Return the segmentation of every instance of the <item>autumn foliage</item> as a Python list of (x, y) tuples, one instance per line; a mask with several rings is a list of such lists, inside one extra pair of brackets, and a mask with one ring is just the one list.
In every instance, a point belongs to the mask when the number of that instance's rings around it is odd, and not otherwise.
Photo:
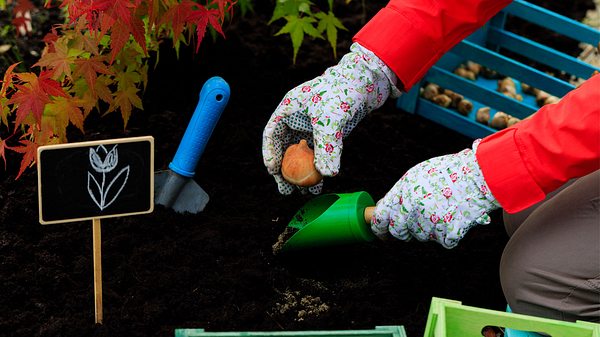
[[(47, 0), (45, 6), (59, 6), (66, 14), (66, 23), (55, 26), (44, 38), (45, 47), (41, 56), (29, 72), (15, 72), (16, 63), (9, 67), (0, 80), (0, 123), (9, 128), (11, 135), (5, 139), (0, 139), (0, 156), (6, 164), (6, 151), (11, 150), (23, 155), (17, 179), (35, 160), (37, 148), (42, 145), (67, 142), (67, 126), (72, 125), (84, 132), (84, 119), (94, 110), (103, 115), (119, 111), (125, 128), (134, 108), (143, 109), (141, 95), (147, 83), (149, 53), (157, 50), (160, 39), (171, 38), (176, 49), (182, 44), (195, 44), (196, 51), (209, 27), (223, 36), (222, 26), (226, 15), (232, 10), (235, 0), (211, 0), (201, 3), (190, 0), (69, 0), (55, 1)], [(24, 13), (33, 7), (29, 0), (16, 0), (15, 8)], [(27, 21), (24, 15), (12, 20), (16, 28), (26, 27)]]

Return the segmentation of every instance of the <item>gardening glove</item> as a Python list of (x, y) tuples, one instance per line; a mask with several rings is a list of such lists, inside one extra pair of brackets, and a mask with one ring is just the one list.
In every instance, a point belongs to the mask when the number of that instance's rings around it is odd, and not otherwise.
[(406, 241), (414, 237), (420, 241), (436, 241), (446, 248), (453, 248), (474, 224), (488, 224), (490, 219), (487, 213), (501, 207), (489, 190), (476, 159), (475, 153), (480, 140), (473, 142), (473, 149), (466, 149), (458, 153), (438, 157), (427, 160), (409, 169), (386, 195), (377, 204), (371, 223), (372, 232), (380, 238), (384, 238), (388, 232), (394, 237)]
[[(394, 73), (374, 54), (356, 42), (350, 47), (351, 51), (342, 58), (338, 64), (329, 68), (321, 75), (294, 88), (287, 93), (270, 118), (264, 130), (262, 150), (264, 163), (270, 173), (276, 180), (280, 193), (289, 195), (293, 190), (293, 185), (284, 180), (280, 171), (283, 154), (288, 146), (304, 138), (314, 149), (315, 157), (314, 161), (316, 169), (324, 176), (334, 176), (340, 171), (340, 161), (343, 145), (342, 141), (369, 112), (381, 106), (389, 96), (398, 97), (401, 93), (396, 87), (397, 79)], [(315, 195), (321, 192), (322, 182), (307, 189)], [(306, 189), (301, 189), (304, 194)]]

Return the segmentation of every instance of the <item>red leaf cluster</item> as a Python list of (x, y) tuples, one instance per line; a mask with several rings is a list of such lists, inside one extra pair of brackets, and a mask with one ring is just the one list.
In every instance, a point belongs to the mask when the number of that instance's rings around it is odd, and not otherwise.
[(214, 0), (209, 2), (207, 6), (203, 6), (190, 0), (183, 0), (169, 8), (160, 21), (160, 24), (168, 24), (172, 25), (173, 33), (173, 39), (178, 40), (186, 26), (193, 25), (196, 27), (196, 33), (197, 41), (196, 50), (197, 52), (209, 25), (224, 37), (224, 33), (222, 29), (221, 24), (226, 13), (231, 11), (236, 1), (230, 0)]
[[(209, 26), (223, 36), (222, 24), (226, 14), (231, 13), (236, 0), (207, 0), (204, 5), (191, 0), (59, 0), (55, 2), (68, 13), (68, 23), (55, 26), (44, 38), (46, 46), (41, 57), (33, 66), (40, 68), (39, 75), (33, 72), (14, 73), (16, 64), (9, 67), (0, 82), (0, 124), (8, 125), (12, 117), (14, 124), (13, 133), (10, 137), (0, 140), (0, 158), (6, 161), (5, 150), (11, 150), (23, 155), (18, 177), (35, 162), (35, 155), (37, 146), (66, 141), (66, 128), (70, 123), (83, 131), (83, 122), (91, 110), (98, 107), (100, 99), (109, 105), (105, 114), (120, 109), (125, 128), (133, 107), (143, 109), (139, 92), (147, 79), (145, 59), (148, 55), (147, 39), (157, 39), (170, 35), (177, 43), (182, 40), (186, 41), (193, 36), (183, 37), (186, 30), (195, 31), (197, 51)], [(30, 11), (35, 10), (30, 0), (18, 0), (14, 7), (15, 18), (12, 22), (18, 29), (30, 24)], [(7, 140), (18, 133), (19, 144), (13, 147), (7, 145)], [(53, 6), (53, 0), (46, 0), (45, 7)], [(152, 41), (151, 47), (156, 48), (158, 41)]]

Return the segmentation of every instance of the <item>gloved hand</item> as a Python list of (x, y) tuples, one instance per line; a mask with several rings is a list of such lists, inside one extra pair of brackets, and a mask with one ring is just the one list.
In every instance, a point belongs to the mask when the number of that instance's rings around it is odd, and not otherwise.
[(453, 248), (474, 224), (488, 224), (490, 219), (487, 213), (500, 207), (488, 188), (476, 159), (475, 153), (480, 140), (473, 142), (473, 149), (466, 149), (458, 153), (437, 157), (423, 162), (409, 169), (377, 205), (371, 223), (371, 228), (375, 235), (383, 238), (389, 233), (396, 238), (407, 241), (413, 237), (421, 241), (436, 241), (446, 248)]
[[(324, 176), (334, 176), (339, 172), (343, 141), (357, 124), (369, 112), (381, 106), (390, 95), (397, 97), (401, 93), (396, 87), (397, 77), (375, 54), (355, 42), (351, 47), (350, 52), (343, 57), (337, 65), (329, 68), (321, 75), (296, 87), (287, 93), (270, 118), (264, 130), (262, 150), (264, 163), (270, 173), (276, 180), (280, 193), (289, 195), (293, 190), (293, 186), (283, 179), (280, 171), (283, 154), (288, 146), (305, 138), (315, 151), (315, 167)], [(316, 194), (321, 192), (322, 183), (309, 188), (310, 192)]]

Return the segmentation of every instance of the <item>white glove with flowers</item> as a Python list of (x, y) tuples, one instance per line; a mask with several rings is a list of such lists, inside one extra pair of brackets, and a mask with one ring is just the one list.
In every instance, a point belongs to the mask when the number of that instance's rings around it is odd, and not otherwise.
[(488, 188), (476, 159), (475, 153), (480, 140), (473, 142), (473, 149), (466, 149), (458, 153), (432, 158), (409, 169), (377, 205), (371, 223), (372, 232), (380, 238), (385, 238), (388, 232), (396, 238), (407, 241), (414, 237), (420, 241), (436, 241), (446, 248), (454, 248), (474, 224), (488, 224), (490, 219), (487, 213), (500, 207)]
[[(355, 42), (338, 64), (327, 69), (322, 75), (304, 83), (289, 91), (271, 116), (264, 130), (262, 150), (264, 163), (270, 173), (276, 180), (280, 193), (289, 195), (293, 190), (293, 185), (284, 180), (281, 174), (281, 161), (286, 148), (302, 139), (306, 139), (314, 149), (315, 157), (315, 166), (322, 176), (335, 176), (339, 171), (343, 140), (352, 130), (369, 112), (380, 107), (390, 95), (397, 97), (401, 93), (396, 87), (397, 77), (375, 54)], [(307, 189), (315, 195), (321, 192), (322, 182)]]

